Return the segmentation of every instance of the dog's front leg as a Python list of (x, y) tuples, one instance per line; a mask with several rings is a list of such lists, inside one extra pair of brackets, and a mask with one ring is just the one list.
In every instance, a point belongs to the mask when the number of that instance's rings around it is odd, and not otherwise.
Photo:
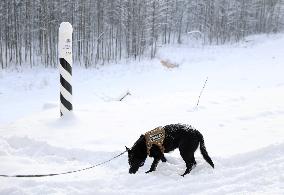
[(156, 168), (160, 160), (160, 158), (156, 158), (158, 157), (154, 158), (154, 160), (149, 171), (145, 172), (148, 173), (149, 173), (156, 170)]
[(164, 155), (164, 153), (161, 158), (162, 163), (163, 162), (167, 162), (167, 160)]

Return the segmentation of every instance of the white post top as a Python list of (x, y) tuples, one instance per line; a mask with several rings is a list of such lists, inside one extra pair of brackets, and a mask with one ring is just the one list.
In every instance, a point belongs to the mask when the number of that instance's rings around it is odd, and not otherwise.
[(59, 44), (58, 42), (59, 50), (58, 48), (59, 54), (59, 58), (64, 58), (72, 67), (72, 34), (73, 30), (72, 25), (68, 22), (63, 22), (60, 24), (59, 31)]
[(68, 22), (63, 22), (60, 24), (59, 31), (62, 32), (68, 32), (72, 33), (73, 29), (71, 24)]

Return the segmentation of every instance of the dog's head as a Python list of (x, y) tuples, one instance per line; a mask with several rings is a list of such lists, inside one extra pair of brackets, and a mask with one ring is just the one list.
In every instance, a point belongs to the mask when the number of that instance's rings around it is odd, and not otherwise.
[(143, 166), (146, 159), (142, 155), (138, 155), (140, 154), (136, 152), (132, 149), (130, 149), (126, 147), (126, 149), (128, 153), (128, 162), (130, 166), (129, 173), (131, 174), (135, 174), (138, 170), (139, 168)]

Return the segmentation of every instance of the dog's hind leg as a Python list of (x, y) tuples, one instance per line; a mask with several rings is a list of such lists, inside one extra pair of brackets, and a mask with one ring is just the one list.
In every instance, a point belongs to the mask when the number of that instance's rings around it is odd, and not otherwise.
[(179, 147), (181, 157), (182, 157), (186, 164), (186, 170), (182, 176), (184, 176), (190, 172), (193, 168), (194, 165), (196, 165), (195, 156), (194, 158), (194, 153), (198, 146), (198, 142), (190, 142), (193, 144), (189, 145), (188, 142), (183, 142), (185, 143), (181, 143)]
[(190, 172), (193, 168), (195, 164), (196, 166), (196, 162), (194, 158), (193, 156), (192, 159), (187, 161), (186, 162), (186, 172), (185, 170), (184, 174), (180, 175), (184, 177), (186, 174), (190, 173)]

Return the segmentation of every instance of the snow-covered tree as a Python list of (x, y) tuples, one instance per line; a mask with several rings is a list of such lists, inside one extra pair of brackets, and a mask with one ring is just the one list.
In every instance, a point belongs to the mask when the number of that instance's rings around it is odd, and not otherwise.
[(229, 41), (238, 41), (251, 34), (264, 33), (273, 33), (283, 30), (284, 10), (284, 0), (71, 0), (0, 0), (0, 65), (2, 69), (14, 66), (58, 66), (58, 53), (57, 49), (59, 24), (64, 21), (72, 23), (74, 30), (73, 44), (74, 62), (87, 68), (93, 66), (120, 60), (126, 58), (140, 59), (144, 57), (154, 58), (159, 45), (175, 43), (182, 44), (189, 33), (196, 32), (205, 44), (217, 43), (222, 44)]

